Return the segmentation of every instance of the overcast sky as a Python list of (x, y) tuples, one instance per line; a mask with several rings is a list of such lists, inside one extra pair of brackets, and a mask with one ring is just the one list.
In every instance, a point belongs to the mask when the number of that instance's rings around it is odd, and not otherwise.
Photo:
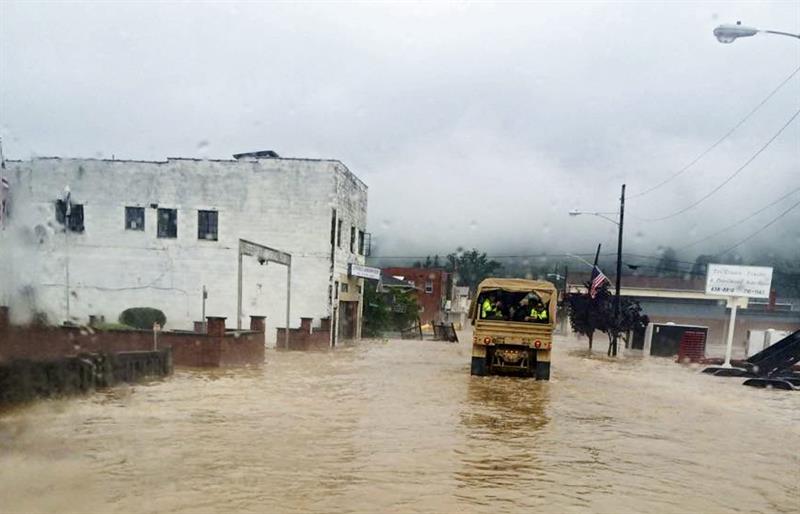
[[(723, 46), (711, 34), (717, 24), (738, 21), (761, 28), (800, 33), (800, 2), (479, 3), (305, 3), (37, 3), (0, 1), (0, 128), (6, 158), (28, 158), (33, 155), (159, 159), (169, 156), (226, 158), (237, 152), (272, 148), (283, 156), (339, 159), (369, 185), (369, 226), (381, 254), (412, 255), (476, 246), (498, 252), (591, 251), (598, 242), (613, 250), (616, 226), (596, 217), (568, 217), (569, 209), (614, 211), (623, 181), (633, 196), (682, 168), (738, 122), (800, 64), (800, 42), (787, 37), (760, 35)], [(705, 195), (742, 165), (800, 109), (800, 72), (756, 114), (685, 174), (650, 194), (629, 200), (626, 209), (626, 248), (654, 254), (662, 245), (684, 246), (747, 216), (800, 186), (800, 119), (796, 119), (753, 163), (707, 201), (681, 215), (662, 222), (643, 221), (675, 212)], [(741, 247), (745, 251), (780, 248), (797, 256), (800, 245), (800, 206)], [(750, 220), (686, 253), (720, 251), (749, 235), (800, 200), (800, 191)]]

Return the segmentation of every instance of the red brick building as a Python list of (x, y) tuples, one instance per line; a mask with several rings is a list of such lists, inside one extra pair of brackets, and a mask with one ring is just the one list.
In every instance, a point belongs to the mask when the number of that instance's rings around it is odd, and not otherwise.
[(441, 269), (435, 269), (408, 267), (383, 268), (383, 273), (414, 284), (417, 296), (417, 301), (420, 308), (420, 320), (424, 324), (434, 321), (442, 321), (444, 317), (444, 309), (448, 294), (447, 287), (449, 273)]

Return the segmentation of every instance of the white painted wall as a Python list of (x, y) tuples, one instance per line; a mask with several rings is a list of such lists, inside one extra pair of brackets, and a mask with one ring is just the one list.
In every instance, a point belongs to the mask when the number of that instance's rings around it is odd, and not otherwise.
[[(331, 315), (328, 287), (334, 277), (347, 272), (347, 262), (363, 263), (365, 257), (349, 253), (350, 226), (366, 230), (367, 187), (338, 161), (301, 159), (251, 159), (216, 161), (171, 158), (164, 162), (119, 161), (88, 159), (37, 158), (30, 161), (8, 161), (4, 174), (11, 183), (12, 212), (4, 230), (0, 231), (0, 304), (10, 304), (16, 321), (23, 321), (34, 310), (45, 311), (53, 322), (66, 320), (65, 270), (68, 255), (70, 274), (70, 318), (84, 323), (90, 314), (99, 314), (114, 322), (125, 307), (153, 306), (166, 312), (169, 328), (190, 328), (201, 316), (201, 292), (203, 284), (210, 290), (206, 314), (228, 316), (227, 326), (235, 328), (238, 238), (243, 238), (293, 254), (292, 326), (298, 326), (300, 316), (319, 318)], [(254, 259), (244, 258), (243, 326), (247, 328), (250, 314), (267, 315), (267, 342), (274, 344), (276, 327), (284, 325), (286, 268), (273, 264), (261, 266)], [(65, 186), (70, 185), (73, 203), (84, 204), (85, 233), (65, 233), (55, 219), (55, 201), (61, 197)], [(197, 209), (219, 211), (219, 241), (197, 240)], [(156, 209), (150, 205), (178, 209), (178, 238), (158, 239)], [(331, 273), (330, 216), (334, 207), (343, 222), (342, 247), (335, 252), (335, 268)], [(124, 229), (125, 206), (145, 206), (145, 228), (143, 232)]]

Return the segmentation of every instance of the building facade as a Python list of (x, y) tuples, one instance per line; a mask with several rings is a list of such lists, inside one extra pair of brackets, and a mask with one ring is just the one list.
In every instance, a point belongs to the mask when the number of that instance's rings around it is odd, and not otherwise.
[(240, 239), (291, 254), (291, 290), (290, 327), (299, 327), (301, 317), (313, 318), (315, 327), (323, 326), (322, 318), (330, 318), (331, 345), (340, 339), (359, 338), (363, 279), (348, 276), (349, 263), (363, 264), (367, 216), (367, 186), (337, 160), (280, 158), (273, 151), (238, 155), (231, 160), (168, 159), (164, 161), (40, 158), (24, 161), (7, 161), (2, 174), (8, 182), (8, 212), (0, 232), (0, 304), (10, 305), (18, 323), (35, 316), (45, 316), (51, 323), (65, 321), (84, 324), (91, 315), (114, 321), (126, 307), (156, 307), (166, 314), (168, 328), (189, 329), (206, 314), (227, 317), (229, 327), (236, 326), (239, 272), (242, 276), (241, 315), (244, 321), (251, 315), (266, 315), (267, 344), (275, 344), (276, 328), (285, 326), (287, 295), (287, 268), (252, 255), (239, 259)]
[(417, 268), (413, 267), (391, 267), (382, 269), (384, 274), (410, 283), (415, 286), (418, 304), (420, 308), (420, 320), (423, 325), (435, 321), (444, 321), (444, 310), (448, 294), (448, 273), (440, 269)]
[[(706, 355), (710, 357), (722, 357), (725, 352), (730, 314), (725, 298), (705, 294), (705, 279), (684, 280), (680, 278), (632, 276), (624, 278), (620, 294), (638, 301), (644, 314), (654, 323), (670, 323), (708, 327)], [(750, 299), (747, 308), (738, 309), (735, 321), (733, 345), (733, 358), (745, 358), (749, 332), (766, 330), (793, 331), (800, 329), (800, 313), (791, 301), (782, 301), (773, 298), (772, 302)], [(571, 293), (585, 293), (589, 275), (572, 275), (567, 289)], [(642, 341), (634, 337), (633, 348), (642, 349)]]

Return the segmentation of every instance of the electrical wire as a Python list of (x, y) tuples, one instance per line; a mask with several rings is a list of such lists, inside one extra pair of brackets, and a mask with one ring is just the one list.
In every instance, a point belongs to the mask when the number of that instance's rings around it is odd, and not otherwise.
[(628, 199), (632, 200), (648, 194), (666, 184), (681, 175), (692, 167), (731, 135), (753, 115), (773, 96), (800, 71), (800, 67), (798, 67), (747, 114), (727, 132), (682, 168), (664, 180), (644, 191), (629, 196)]
[(794, 209), (800, 206), (800, 200), (774, 218), (767, 223), (756, 231), (752, 233), (748, 236), (727, 249), (723, 251), (718, 253), (717, 255), (723, 255), (738, 247), (744, 243), (748, 241), (754, 237), (786, 215)]
[(738, 175), (750, 164), (776, 139), (780, 136), (783, 132), (800, 114), (800, 109), (795, 112), (783, 126), (757, 151), (741, 166), (717, 186), (698, 200), (691, 204), (671, 214), (665, 216), (654, 218), (644, 218), (636, 217), (635, 219), (643, 221), (661, 221), (669, 219), (684, 213), (698, 205), (713, 195)]
[(776, 205), (788, 197), (800, 191), (800, 187), (795, 189), (775, 200), (744, 218), (734, 223), (711, 234), (679, 248), (680, 251), (713, 238), (731, 229), (736, 227), (749, 220), (768, 209)]

